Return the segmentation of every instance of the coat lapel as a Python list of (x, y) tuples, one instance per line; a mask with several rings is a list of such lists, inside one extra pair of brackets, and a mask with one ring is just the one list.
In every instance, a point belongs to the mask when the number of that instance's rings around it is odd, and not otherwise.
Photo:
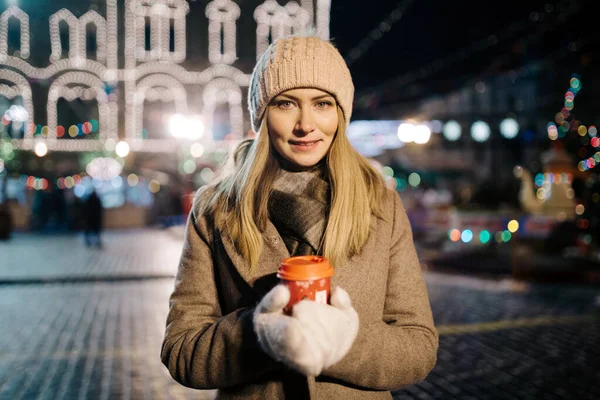
[(264, 295), (262, 285), (258, 285), (259, 287), (255, 287), (258, 280), (269, 275), (274, 276), (282, 260), (289, 257), (289, 253), (281, 237), (272, 222), (268, 221), (266, 228), (262, 235), (263, 237), (263, 250), (256, 268), (251, 272), (250, 266), (244, 258), (237, 250), (232, 240), (227, 231), (222, 231), (221, 234), (223, 245), (226, 252), (236, 269), (245, 282), (260, 295)]

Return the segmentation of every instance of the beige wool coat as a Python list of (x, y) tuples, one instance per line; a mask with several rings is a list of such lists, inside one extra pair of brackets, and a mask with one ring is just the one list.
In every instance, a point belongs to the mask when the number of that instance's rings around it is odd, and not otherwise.
[[(400, 388), (423, 380), (435, 365), (438, 346), (438, 335), (434, 326), (427, 292), (414, 246), (410, 225), (400, 197), (395, 191), (386, 190), (383, 218), (372, 217), (370, 236), (362, 251), (342, 265), (336, 265), (331, 287), (342, 286), (349, 294), (361, 321), (358, 336), (347, 356), (315, 378), (307, 378), (288, 369), (284, 365), (273, 360), (261, 350), (253, 329), (252, 317), (255, 305), (277, 282), (275, 274), (281, 260), (290, 256), (273, 223), (269, 223), (263, 235), (264, 249), (257, 269), (253, 272), (235, 248), (226, 231), (215, 225), (210, 215), (196, 215), (193, 210), (188, 223), (184, 247), (171, 300), (161, 357), (174, 379), (186, 386), (199, 389), (218, 389), (218, 399), (339, 399), (350, 400), (391, 399), (390, 390)], [(199, 191), (194, 202), (204, 201), (206, 195)]]

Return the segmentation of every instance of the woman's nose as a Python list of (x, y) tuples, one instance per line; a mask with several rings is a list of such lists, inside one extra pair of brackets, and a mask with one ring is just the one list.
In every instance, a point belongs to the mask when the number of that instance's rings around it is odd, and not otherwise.
[(305, 134), (309, 133), (315, 130), (315, 124), (314, 117), (310, 110), (301, 110), (298, 119), (296, 126), (297, 131)]

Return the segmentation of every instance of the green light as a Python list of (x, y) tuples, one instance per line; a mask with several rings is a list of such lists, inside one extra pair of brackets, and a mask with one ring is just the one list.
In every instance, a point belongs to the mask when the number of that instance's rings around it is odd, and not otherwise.
[(512, 235), (511, 235), (510, 231), (506, 230), (502, 232), (501, 237), (503, 242), (507, 242), (511, 239)]
[(486, 230), (484, 230), (480, 232), (479, 237), (480, 242), (484, 244), (488, 242), (489, 241), (491, 237), (490, 233)]
[(92, 131), (90, 132), (94, 133), (98, 131), (99, 127), (99, 122), (97, 120), (93, 119), (90, 121), (89, 121), (92, 126)]

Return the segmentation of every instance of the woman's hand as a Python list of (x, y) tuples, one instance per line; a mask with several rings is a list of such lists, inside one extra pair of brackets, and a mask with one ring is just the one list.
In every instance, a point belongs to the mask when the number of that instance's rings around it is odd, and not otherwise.
[(284, 285), (278, 285), (269, 292), (262, 300), (257, 307), (254, 314), (254, 327), (263, 350), (273, 358), (306, 375), (315, 376), (319, 375), (324, 368), (328, 368), (343, 358), (352, 346), (358, 332), (358, 316), (351, 304), (350, 298), (346, 291), (338, 287), (334, 288), (331, 297), (331, 305), (317, 303), (309, 300), (304, 300), (295, 305), (292, 310), (292, 316), (288, 316), (283, 313), (283, 308), (287, 305), (290, 296), (289, 289)]

